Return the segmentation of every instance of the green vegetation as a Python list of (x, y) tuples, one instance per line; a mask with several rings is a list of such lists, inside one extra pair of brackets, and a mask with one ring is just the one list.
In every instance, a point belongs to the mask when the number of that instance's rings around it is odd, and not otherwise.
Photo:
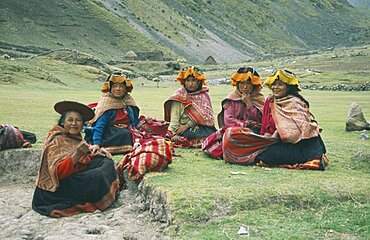
[[(5, 34), (0, 35), (0, 54), (7, 53), (12, 56), (20, 56), (37, 54), (52, 49), (68, 48), (91, 54), (105, 61), (121, 61), (128, 51), (141, 52), (162, 51), (165, 57), (173, 59), (180, 55), (195, 62), (203, 62), (209, 55), (213, 55), (217, 61), (224, 62), (253, 57), (261, 57), (301, 53), (318, 49), (323, 50), (333, 47), (356, 46), (369, 43), (370, 16), (368, 8), (353, 7), (345, 0), (338, 1), (330, 0), (307, 0), (303, 1), (287, 0), (272, 1), (238, 0), (231, 1), (215, 0), (210, 1), (200, 0), (148, 0), (106, 1), (88, 0), (73, 1), (69, 0), (51, 1), (38, 1), (4, 0), (0, 3), (0, 32)], [(236, 52), (243, 56), (234, 56)], [(215, 51), (216, 47), (220, 52)]]
[[(106, 61), (111, 60), (120, 60), (126, 52), (131, 50), (140, 51), (163, 50), (167, 55), (171, 55), (171, 50), (164, 48), (158, 43), (143, 36), (129, 25), (127, 21), (110, 12), (106, 9), (95, 2), (87, 0), (81, 1), (71, 1), (67, 0), (55, 1), (35, 1), (6, 0), (0, 2), (0, 33), (7, 33), (0, 36), (0, 48), (10, 49), (5, 52), (9, 52), (11, 56), (18, 54), (24, 54), (24, 47), (30, 50), (34, 46), (52, 49), (69, 48), (92, 54)], [(39, 53), (37, 51), (27, 53)]]
[[(357, 102), (362, 108), (366, 118), (370, 119), (370, 95), (366, 92), (337, 92), (304, 90), (302, 94), (310, 102), (312, 111), (323, 130), (322, 135), (327, 148), (327, 155), (330, 161), (327, 171), (304, 171), (225, 164), (223, 161), (210, 159), (198, 149), (175, 149), (182, 157), (174, 157), (173, 162), (165, 173), (153, 173), (146, 175), (144, 183), (166, 193), (171, 210), (172, 221), (165, 233), (176, 239), (241, 239), (236, 233), (241, 225), (249, 229), (250, 239), (368, 239), (370, 235), (369, 215), (370, 181), (369, 177), (370, 155), (370, 141), (358, 139), (359, 132), (345, 132), (345, 124), (348, 108), (352, 102)], [(36, 133), (39, 140), (33, 148), (41, 148), (44, 138), (51, 126), (57, 122), (58, 116), (53, 109), (55, 102), (62, 100), (74, 100), (86, 103), (97, 101), (100, 95), (101, 78), (105, 79), (105, 75), (95, 66), (77, 65), (54, 59), (47, 55), (30, 59), (0, 60), (0, 66), (3, 70), (0, 74), (1, 123), (13, 124), (22, 129)], [(281, 67), (290, 69), (297, 73), (303, 84), (315, 82), (319, 84), (330, 85), (342, 83), (344, 78), (349, 80), (345, 84), (354, 84), (369, 81), (368, 48), (354, 48), (341, 51), (267, 61), (243, 64), (257, 66), (263, 79), (268, 75), (270, 69)], [(143, 115), (163, 119), (163, 102), (178, 86), (176, 80), (161, 82), (158, 89), (155, 82), (134, 78), (134, 95)], [(229, 78), (237, 66), (206, 66), (205, 72), (208, 79), (223, 77)], [(210, 86), (210, 92), (215, 113), (220, 112), (220, 102), (232, 88), (231, 86)], [(139, 62), (127, 64), (135, 71), (149, 69), (153, 71), (163, 71), (166, 67), (165, 63)], [(309, 75), (306, 69), (318, 71), (318, 75)], [(123, 156), (118, 155), (113, 158), (118, 162)], [(262, 89), (265, 95), (269, 94), (269, 89)]]

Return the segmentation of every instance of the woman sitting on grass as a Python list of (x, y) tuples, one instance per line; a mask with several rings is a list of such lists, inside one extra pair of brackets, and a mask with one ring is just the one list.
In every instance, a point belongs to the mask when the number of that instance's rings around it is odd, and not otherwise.
[(261, 80), (259, 75), (256, 70), (251, 67), (241, 67), (235, 72), (231, 78), (231, 85), (236, 87), (235, 91), (231, 92), (221, 103), (222, 109), (218, 116), (218, 123), (220, 128), (225, 126), (227, 127), (236, 126), (247, 127), (251, 129), (256, 133), (259, 133), (262, 119), (262, 107), (265, 101), (264, 97), (261, 93)]
[(277, 70), (271, 76), (267, 78), (264, 84), (272, 90), (272, 93), (265, 102), (263, 109), (263, 115), (260, 135), (251, 133), (248, 129), (235, 127), (230, 128), (225, 132), (223, 144), (223, 148), (224, 158), (226, 162), (242, 164), (250, 164), (255, 163), (267, 166), (278, 166), (291, 168), (310, 169), (317, 169), (324, 170), (327, 163), (326, 152), (325, 146), (319, 134), (320, 132), (317, 122), (311, 119), (311, 114), (309, 110), (309, 103), (299, 94), (300, 88), (297, 77), (292, 73), (286, 70)]
[(50, 130), (44, 145), (41, 157), (41, 164), (36, 183), (37, 185), (34, 194), (32, 204), (32, 208), (39, 213), (43, 215), (54, 217), (70, 216), (84, 212), (93, 212), (98, 209), (102, 211), (109, 207), (115, 199), (119, 186), (113, 160), (111, 158), (111, 154), (103, 148), (93, 149), (82, 139), (81, 131), (85, 122), (93, 118), (94, 112), (87, 106), (76, 102), (65, 101), (55, 104), (54, 109), (61, 114), (58, 124)]
[(91, 127), (86, 132), (88, 142), (93, 144), (92, 149), (98, 149), (104, 146), (111, 154), (116, 154), (128, 152), (132, 150), (133, 138), (131, 127), (135, 127), (139, 121), (139, 109), (130, 93), (133, 88), (132, 82), (127, 77), (124, 73), (119, 72), (115, 72), (108, 77), (101, 90), (103, 94), (98, 103), (95, 109), (95, 117), (91, 120), (89, 124)]
[(165, 115), (165, 120), (170, 122), (169, 128), (173, 132), (174, 136), (170, 139), (179, 147), (200, 147), (203, 140), (215, 131), (213, 110), (210, 97), (208, 94), (209, 89), (205, 87), (206, 76), (199, 69), (193, 66), (190, 66), (182, 69), (176, 78), (182, 86), (164, 103)]

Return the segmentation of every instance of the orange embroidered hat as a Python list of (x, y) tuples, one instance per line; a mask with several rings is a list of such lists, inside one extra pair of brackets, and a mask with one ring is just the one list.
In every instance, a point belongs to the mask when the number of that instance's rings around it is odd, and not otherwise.
[(124, 83), (126, 87), (127, 91), (127, 92), (131, 92), (133, 88), (132, 82), (129, 78), (128, 80), (128, 74), (127, 72), (115, 71), (110, 75), (109, 75), (101, 90), (104, 93), (109, 92), (111, 87), (111, 84), (118, 83)]
[(251, 83), (254, 85), (258, 86), (259, 90), (260, 88), (261, 90), (262, 86), (261, 80), (259, 75), (255, 69), (251, 67), (241, 67), (232, 75), (231, 80), (232, 81), (230, 85), (235, 86), (239, 83), (237, 82), (242, 82), (246, 81), (250, 79)]
[(182, 69), (179, 73), (177, 77), (177, 81), (179, 81), (181, 85), (185, 85), (184, 84), (185, 79), (189, 76), (192, 76), (198, 80), (202, 82), (202, 85), (206, 85), (206, 78), (203, 72), (198, 68), (193, 66), (189, 66)]

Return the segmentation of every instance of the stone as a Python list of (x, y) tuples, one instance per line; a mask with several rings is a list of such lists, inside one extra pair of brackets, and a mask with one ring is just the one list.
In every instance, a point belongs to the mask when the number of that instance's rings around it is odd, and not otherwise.
[(6, 183), (15, 182), (27, 183), (35, 181), (35, 177), (39, 168), (40, 161), (41, 149), (23, 148), (13, 149), (4, 150), (0, 151), (0, 182), (8, 182)]
[(349, 108), (346, 123), (346, 131), (353, 131), (370, 130), (370, 124), (365, 118), (361, 108), (356, 102), (353, 102)]
[(368, 140), (369, 138), (369, 136), (365, 133), (360, 133), (359, 137), (357, 137), (361, 140)]

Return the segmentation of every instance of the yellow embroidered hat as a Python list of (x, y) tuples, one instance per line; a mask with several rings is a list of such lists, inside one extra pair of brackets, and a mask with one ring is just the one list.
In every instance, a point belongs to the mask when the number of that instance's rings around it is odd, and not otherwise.
[(261, 90), (262, 86), (261, 80), (259, 75), (255, 69), (251, 67), (241, 67), (232, 75), (231, 80), (231, 85), (233, 86), (237, 86), (238, 82), (244, 82), (250, 79), (251, 83), (254, 85), (258, 86), (259, 90), (260, 88)]
[(189, 76), (193, 76), (198, 80), (202, 82), (202, 85), (206, 85), (206, 78), (203, 72), (198, 68), (193, 66), (189, 66), (182, 69), (179, 73), (177, 77), (177, 81), (179, 81), (181, 85), (185, 85), (184, 84), (185, 79)]
[(105, 93), (109, 92), (112, 84), (117, 83), (124, 83), (126, 87), (127, 92), (131, 92), (133, 88), (132, 81), (128, 79), (128, 73), (119, 71), (115, 71), (110, 75), (109, 75), (101, 90), (104, 94)]
[(299, 91), (301, 91), (302, 90), (298, 82), (298, 79), (294, 73), (287, 70), (280, 70), (280, 69), (275, 71), (265, 80), (264, 85), (271, 89), (272, 84), (274, 83), (277, 78), (288, 85), (297, 85)]

